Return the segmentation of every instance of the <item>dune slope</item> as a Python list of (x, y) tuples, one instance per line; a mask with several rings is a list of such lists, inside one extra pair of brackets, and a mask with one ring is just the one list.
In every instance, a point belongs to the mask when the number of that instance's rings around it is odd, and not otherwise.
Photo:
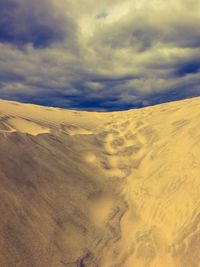
[(65, 267), (200, 267), (200, 261), (200, 123), (200, 97), (187, 100), (164, 104), (137, 110), (110, 113), (84, 112), (51, 108), (0, 100), (0, 253), (0, 266), (4, 267)]

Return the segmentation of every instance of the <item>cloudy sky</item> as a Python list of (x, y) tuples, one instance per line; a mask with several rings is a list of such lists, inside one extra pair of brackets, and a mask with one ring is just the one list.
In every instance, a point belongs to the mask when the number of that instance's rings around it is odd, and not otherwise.
[(0, 98), (68, 108), (88, 110), (120, 110), (150, 105), (200, 95), (200, 0), (194, 0), (94, 0), (0, 0)]

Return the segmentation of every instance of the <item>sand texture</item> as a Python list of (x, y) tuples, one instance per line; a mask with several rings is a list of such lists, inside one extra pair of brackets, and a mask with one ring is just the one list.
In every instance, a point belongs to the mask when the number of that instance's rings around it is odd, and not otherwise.
[(1, 100), (0, 105), (0, 267), (200, 267), (200, 97), (187, 100), (163, 104), (142, 109), (119, 112), (103, 113), (65, 110)]

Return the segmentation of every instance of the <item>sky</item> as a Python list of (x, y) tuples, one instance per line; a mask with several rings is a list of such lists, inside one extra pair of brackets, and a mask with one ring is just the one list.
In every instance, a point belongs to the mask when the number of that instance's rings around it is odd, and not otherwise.
[(105, 111), (122, 110), (147, 106), (170, 101), (192, 97), (200, 95), (200, 1), (196, 0), (100, 0), (0, 0), (0, 98), (38, 104), (72, 109)]

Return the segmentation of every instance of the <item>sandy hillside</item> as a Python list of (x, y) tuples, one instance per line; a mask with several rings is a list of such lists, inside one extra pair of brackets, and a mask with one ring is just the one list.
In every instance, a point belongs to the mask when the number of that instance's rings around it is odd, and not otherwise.
[(200, 267), (200, 97), (187, 100), (159, 105), (142, 109), (121, 112), (103, 113), (72, 111), (0, 100), (0, 267), (174, 267)]

